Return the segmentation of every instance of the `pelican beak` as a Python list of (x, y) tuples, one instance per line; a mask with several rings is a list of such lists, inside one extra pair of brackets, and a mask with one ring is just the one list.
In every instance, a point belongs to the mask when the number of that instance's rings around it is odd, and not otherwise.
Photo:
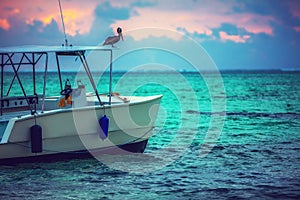
[(120, 35), (123, 42), (124, 40), (122, 33), (120, 33)]

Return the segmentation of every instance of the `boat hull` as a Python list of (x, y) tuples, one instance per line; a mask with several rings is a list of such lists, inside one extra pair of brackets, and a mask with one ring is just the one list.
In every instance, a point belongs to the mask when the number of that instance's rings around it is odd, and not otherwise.
[(106, 148), (102, 148), (90, 150), (86, 150), (74, 151), (55, 153), (38, 155), (23, 157), (19, 157), (0, 159), (0, 165), (12, 165), (22, 163), (34, 163), (39, 162), (48, 163), (67, 160), (76, 159), (84, 159), (91, 158), (107, 154), (115, 155), (116, 154), (140, 153), (144, 152), (147, 145), (148, 140), (143, 140), (143, 141), (117, 146)]
[[(60, 109), (43, 112), (34, 116), (30, 115), (13, 118), (9, 120), (0, 144), (0, 163), (5, 163), (9, 161), (17, 162), (23, 160), (38, 161), (42, 158), (58, 155), (65, 157), (78, 157), (85, 152), (90, 156), (106, 153), (120, 153), (133, 152), (140, 153), (144, 152), (149, 137), (151, 137), (160, 102), (161, 96), (155, 96), (151, 97), (143, 98), (128, 103), (105, 106), (91, 106), (76, 108)], [(39, 125), (42, 130), (42, 151), (37, 153), (32, 153), (32, 145), (30, 128), (35, 125)], [(109, 126), (107, 139), (99, 137), (101, 130), (98, 120), (105, 114), (109, 119)]]

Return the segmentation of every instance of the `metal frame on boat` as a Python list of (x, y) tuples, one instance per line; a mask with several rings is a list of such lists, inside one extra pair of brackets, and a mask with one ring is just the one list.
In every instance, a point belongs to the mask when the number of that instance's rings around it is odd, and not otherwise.
[[(116, 95), (112, 92), (112, 74), (113, 48), (94, 46), (22, 46), (20, 47), (14, 47), (0, 48), (1, 85), (0, 104), (0, 163), (6, 163), (9, 161), (17, 162), (21, 160), (28, 159), (34, 161), (38, 160), (42, 157), (47, 157), (55, 155), (74, 155), (78, 156), (78, 152), (89, 152), (89, 154), (97, 154), (110, 151), (121, 151), (144, 152), (148, 139), (151, 136), (160, 103), (161, 95), (145, 97), (134, 97), (132, 96), (124, 97)], [(72, 95), (69, 106), (63, 107), (58, 107), (61, 96), (49, 97), (46, 96), (47, 84), (48, 66), (49, 58), (53, 54), (55, 54), (60, 91), (64, 90), (63, 85), (59, 57), (64, 56), (74, 56), (79, 58), (86, 73), (89, 81), (93, 89), (93, 95), (86, 93), (84, 85), (80, 85), (76, 88), (67, 91), (63, 96), (66, 97), (63, 101), (67, 100), (67, 96)], [(88, 51), (109, 52), (109, 90), (107, 95), (99, 95), (98, 90), (85, 55)], [(20, 77), (20, 69), (25, 66), (32, 66), (32, 72), (33, 94), (28, 94), (25, 89)], [(36, 84), (36, 66), (44, 61), (44, 78), (42, 95), (37, 93)], [(17, 96), (12, 93), (14, 81), (18, 82), (22, 94)], [(11, 79), (7, 81), (6, 69), (14, 74)]]

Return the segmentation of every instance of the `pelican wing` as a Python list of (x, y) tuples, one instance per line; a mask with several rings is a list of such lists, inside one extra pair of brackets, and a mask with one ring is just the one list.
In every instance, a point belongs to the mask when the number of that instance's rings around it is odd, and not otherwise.
[(103, 44), (103, 45), (107, 45), (112, 44), (110, 45), (114, 44), (120, 40), (120, 36), (111, 36), (107, 38)]

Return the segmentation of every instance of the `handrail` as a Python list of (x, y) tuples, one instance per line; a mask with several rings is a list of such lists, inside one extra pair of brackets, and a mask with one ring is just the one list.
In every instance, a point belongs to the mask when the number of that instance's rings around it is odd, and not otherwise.
[[(34, 53), (36, 52), (28, 53), (30, 52), (24, 53), (15, 53), (11, 52), (13, 53), (0, 53), (1, 57), (1, 92), (0, 103), (1, 101), (0, 110), (0, 115), (2, 115), (4, 107), (3, 104), (4, 101), (8, 101), (7, 102), (11, 99), (21, 100), (26, 100), (27, 105), (21, 107), (29, 107), (28, 108), (32, 114), (36, 113), (36, 104), (38, 100), (37, 93), (36, 95), (35, 76), (35, 66), (43, 56), (44, 55), (46, 55), (46, 65), (47, 67), (48, 59), (48, 55), (46, 52), (42, 52)], [(36, 96), (34, 102), (32, 96), (26, 94), (23, 84), (19, 76), (19, 70), (22, 65), (28, 65), (29, 63), (32, 67), (33, 79), (33, 96)], [(4, 69), (6, 66), (10, 66), (13, 72), (13, 76), (10, 83), (5, 95), (3, 86), (4, 84)], [(23, 95), (21, 98), (20, 96), (16, 97), (8, 97), (12, 87), (16, 78)], [(39, 55), (35, 59), (35, 54)], [(16, 58), (17, 54), (21, 56)], [(30, 59), (30, 54), (31, 56), (32, 59)], [(21, 105), (17, 106), (15, 107), (20, 107), (20, 106)]]
[[(0, 97), (0, 101), (1, 111), (8, 111), (12, 110), (15, 111), (19, 111), (21, 107), (23, 111), (24, 108), (30, 109), (32, 113), (31, 106), (32, 105), (38, 104), (39, 98), (39, 96), (37, 95), (27, 95), (26, 98), (23, 96), (3, 97), (1, 99)], [(23, 103), (23, 100), (26, 100), (26, 103)]]
[(18, 81), (23, 94), (27, 102), (27, 103), (30, 107), (31, 112), (32, 114), (36, 112), (35, 111), (31, 106), (28, 97), (27, 99), (27, 95), (23, 86), (20, 78), (18, 74), (18, 72), (15, 67), (14, 64), (14, 63), (11, 56), (8, 53), (7, 55), (11, 63), (12, 68)]
[(91, 83), (97, 98), (100, 104), (100, 105), (104, 105), (101, 100), (98, 92), (97, 89), (96, 85), (94, 81), (89, 67), (85, 57), (84, 52), (78, 52), (78, 55), (84, 67), (90, 81), (90, 83)]
[(42, 114), (44, 111), (45, 104), (46, 94), (46, 82), (47, 78), (48, 62), (48, 53), (46, 53), (45, 66), (44, 81), (43, 89), (42, 104)]
[(110, 75), (109, 90), (109, 105), (111, 105), (112, 93), (112, 56), (113, 58), (112, 50), (110, 50)]

